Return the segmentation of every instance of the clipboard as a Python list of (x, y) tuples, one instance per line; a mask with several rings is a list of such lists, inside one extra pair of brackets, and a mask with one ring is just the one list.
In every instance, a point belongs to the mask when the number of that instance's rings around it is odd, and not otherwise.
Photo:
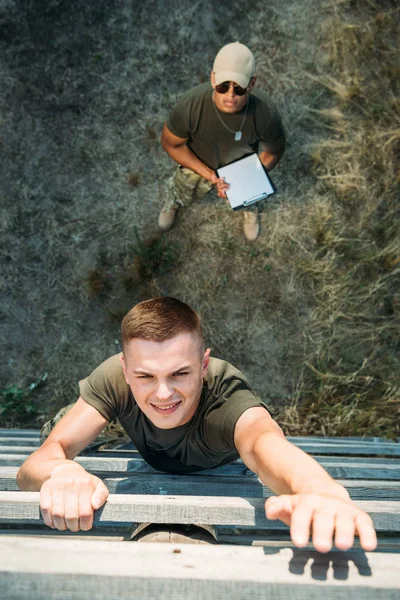
[(251, 205), (267, 198), (272, 194), (276, 193), (277, 189), (261, 162), (257, 154), (254, 153), (218, 169), (217, 172), (218, 177), (224, 177), (226, 182), (231, 186), (226, 192), (230, 205), (233, 210), (244, 209)]

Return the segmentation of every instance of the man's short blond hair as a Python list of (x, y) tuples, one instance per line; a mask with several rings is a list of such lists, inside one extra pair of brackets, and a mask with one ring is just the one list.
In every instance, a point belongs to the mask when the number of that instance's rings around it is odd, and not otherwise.
[(133, 307), (122, 320), (121, 328), (121, 332), (123, 347), (131, 340), (137, 338), (157, 342), (162, 342), (183, 333), (192, 333), (198, 337), (203, 349), (204, 347), (204, 340), (200, 317), (191, 307), (177, 299), (170, 297), (157, 297), (142, 302)]

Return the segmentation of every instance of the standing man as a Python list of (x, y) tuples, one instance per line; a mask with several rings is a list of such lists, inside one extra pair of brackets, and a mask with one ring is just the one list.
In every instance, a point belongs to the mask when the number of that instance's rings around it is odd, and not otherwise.
[(267, 404), (258, 396), (245, 376), (226, 361), (210, 357), (210, 349), (205, 349), (200, 318), (189, 306), (174, 298), (161, 297), (144, 301), (134, 307), (122, 320), (123, 353), (109, 358), (80, 383), (80, 397), (75, 405), (54, 427), (44, 444), (27, 459), (18, 472), (17, 479), (19, 487), (26, 491), (40, 491), (40, 505), (45, 523), (53, 528), (75, 531), (91, 529), (93, 522), (93, 512), (107, 500), (109, 492), (102, 480), (88, 472), (73, 459), (82, 450), (114, 419), (118, 418), (145, 461), (157, 470), (180, 474), (212, 468), (232, 462), (240, 456), (248, 468), (277, 494), (266, 501), (267, 518), (281, 520), (290, 525), (293, 543), (301, 547), (307, 544), (311, 531), (315, 548), (322, 552), (330, 550), (333, 543), (344, 551), (353, 545), (355, 535), (359, 535), (362, 549), (374, 550), (377, 542), (371, 518), (353, 503), (344, 487), (332, 479), (316, 461), (286, 440), (279, 426), (270, 415)]
[[(179, 166), (167, 185), (167, 198), (159, 217), (159, 228), (163, 231), (169, 230), (174, 224), (178, 207), (188, 205), (207, 194), (215, 184), (219, 198), (225, 198), (229, 183), (218, 177), (215, 170), (234, 161), (256, 152), (267, 171), (272, 169), (282, 156), (285, 148), (285, 138), (280, 116), (264, 94), (255, 89), (256, 81), (254, 55), (245, 45), (236, 42), (225, 45), (216, 55), (210, 82), (199, 85), (184, 94), (171, 112), (162, 132), (161, 141), (163, 148)], [(256, 205), (244, 213), (244, 234), (249, 241), (254, 241), (259, 235), (258, 209)]]

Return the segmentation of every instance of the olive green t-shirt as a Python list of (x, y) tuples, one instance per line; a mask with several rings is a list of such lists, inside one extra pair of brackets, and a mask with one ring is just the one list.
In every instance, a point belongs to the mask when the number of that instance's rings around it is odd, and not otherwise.
[[(167, 123), (167, 127), (174, 135), (188, 140), (187, 145), (200, 160), (214, 170), (253, 153), (264, 150), (276, 154), (284, 150), (285, 144), (285, 137), (281, 119), (277, 111), (265, 94), (255, 89), (249, 94), (247, 112), (245, 117), (246, 107), (237, 113), (231, 114), (218, 111), (212, 99), (213, 89), (210, 83), (204, 83), (190, 90), (178, 99), (177, 103), (170, 113)], [(235, 132), (241, 130), (242, 134), (241, 141), (235, 141)], [(225, 126), (221, 123), (221, 118)]]
[(183, 473), (212, 468), (231, 462), (239, 457), (234, 444), (234, 431), (237, 420), (248, 408), (260, 406), (268, 410), (268, 405), (258, 397), (243, 374), (229, 363), (215, 358), (210, 359), (208, 372), (204, 380), (199, 406), (195, 414), (188, 423), (172, 429), (159, 429), (145, 416), (136, 403), (131, 390), (125, 379), (119, 355), (114, 355), (104, 362), (87, 377), (79, 383), (81, 397), (109, 421), (118, 418), (145, 461), (157, 470), (175, 473)]

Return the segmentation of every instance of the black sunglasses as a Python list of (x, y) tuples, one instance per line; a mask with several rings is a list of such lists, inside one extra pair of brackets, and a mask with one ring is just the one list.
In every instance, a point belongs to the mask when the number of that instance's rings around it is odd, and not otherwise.
[[(216, 91), (221, 94), (224, 94), (228, 92), (231, 86), (230, 82), (226, 81), (215, 86)], [(234, 94), (238, 96), (242, 96), (247, 92), (248, 88), (244, 88), (240, 86), (237, 84), (233, 84), (233, 86)]]

